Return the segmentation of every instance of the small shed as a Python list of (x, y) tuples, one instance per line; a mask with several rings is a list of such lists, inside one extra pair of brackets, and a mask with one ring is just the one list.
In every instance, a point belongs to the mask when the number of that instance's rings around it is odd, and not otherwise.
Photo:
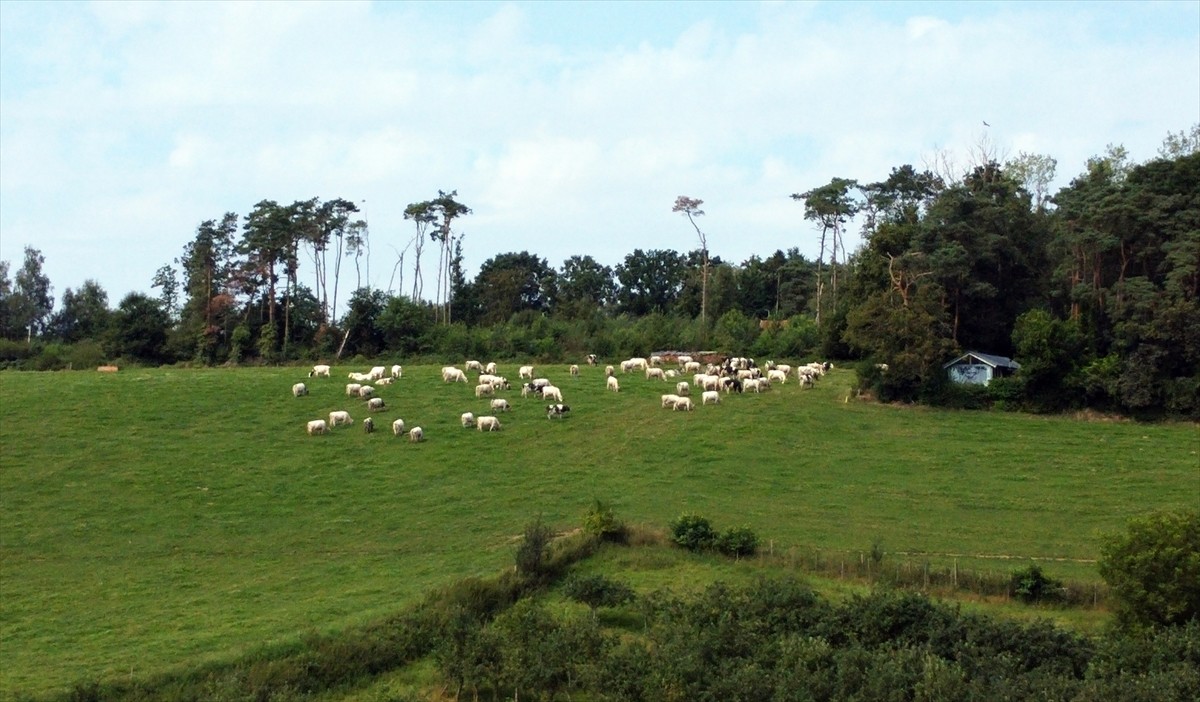
[(1008, 376), (1020, 369), (1020, 364), (1006, 357), (969, 351), (961, 356), (947, 363), (942, 367), (947, 371), (951, 381), (963, 384), (974, 384), (987, 386), (993, 378)]

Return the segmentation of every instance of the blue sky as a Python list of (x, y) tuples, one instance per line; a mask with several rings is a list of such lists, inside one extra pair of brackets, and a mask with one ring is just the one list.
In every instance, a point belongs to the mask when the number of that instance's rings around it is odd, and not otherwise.
[[(1165, 136), (1200, 122), (1200, 2), (1036, 3), (545, 2), (335, 3), (35, 3), (0, 1), (0, 257), (18, 268), (26, 244), (42, 249), (56, 296), (90, 278), (104, 285), (114, 306), (129, 290), (149, 291), (153, 271), (177, 257), (200, 223), (232, 211), (244, 216), (257, 201), (342, 197), (363, 203), (371, 231), (371, 284), (387, 289), (397, 257), (413, 236), (401, 213), (406, 205), (452, 189), (475, 213), (461, 221), (468, 273), (497, 253), (528, 250), (557, 267), (570, 255), (590, 255), (611, 266), (635, 248), (693, 249), (696, 235), (671, 206), (677, 194), (705, 199), (703, 226), (713, 254), (734, 262), (794, 246), (815, 258), (817, 236), (790, 195), (826, 183), (835, 176), (874, 182), (905, 163), (962, 170), (984, 151), (1004, 159), (1027, 151), (1056, 157), (1060, 187), (1110, 144), (1123, 144), (1136, 162), (1152, 159)], [(412, 287), (411, 252), (404, 266), (404, 289)]]

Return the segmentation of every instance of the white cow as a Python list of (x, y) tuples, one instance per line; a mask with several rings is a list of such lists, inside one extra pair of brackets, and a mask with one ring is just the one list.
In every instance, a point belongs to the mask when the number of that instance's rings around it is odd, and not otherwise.
[(353, 420), (347, 411), (332, 411), (329, 416), (329, 427), (336, 427), (342, 425), (349, 425), (353, 424)]
[(511, 408), (509, 402), (505, 399), (501, 398), (491, 399), (490, 406), (493, 411), (508, 412)]
[(397, 418), (392, 424), (392, 428), (394, 436), (398, 437), (405, 433), (405, 425), (404, 420)]
[(295, 383), (292, 387), (292, 392), (295, 397), (300, 397), (308, 394), (308, 389), (304, 383)]
[(614, 376), (608, 376), (606, 382), (606, 388), (614, 392), (619, 392), (620, 388), (618, 379)]
[(402, 366), (397, 364), (391, 367), (391, 377), (397, 379), (402, 378)]
[(464, 428), (469, 428), (474, 426), (476, 421), (474, 414), (470, 412), (466, 412), (461, 415), (460, 419), (461, 423)]
[(328, 427), (325, 420), (321, 419), (308, 421), (306, 428), (308, 435), (323, 434), (328, 432)]
[(417, 426), (411, 429), (408, 433), (410, 442), (416, 443), (423, 441), (423, 431), (421, 427)]
[(704, 391), (702, 394), (702, 405), (713, 404), (720, 404), (720, 393), (716, 391)]
[(534, 373), (534, 366), (529, 365), (519, 367), (519, 378), (524, 379), (532, 380)]
[(476, 421), (476, 429), (481, 432), (488, 431), (497, 431), (501, 429), (501, 425), (498, 418), (494, 416), (479, 416)]
[(551, 385), (547, 385), (542, 388), (542, 398), (548, 400), (555, 400), (559, 403), (563, 402), (561, 390), (555, 386)]
[(466, 374), (461, 370), (455, 367), (451, 366), (442, 368), (442, 377), (444, 382), (467, 382)]
[(331, 377), (331, 366), (322, 364), (318, 364), (313, 366), (312, 370), (308, 373), (309, 377)]
[(680, 397), (675, 403), (673, 409), (677, 411), (681, 410), (684, 411), (692, 411), (694, 406), (690, 397)]

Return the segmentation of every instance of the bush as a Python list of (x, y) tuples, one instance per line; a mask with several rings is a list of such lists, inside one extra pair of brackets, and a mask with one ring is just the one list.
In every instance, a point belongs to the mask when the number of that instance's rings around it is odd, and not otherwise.
[(1040, 566), (1035, 564), (1021, 570), (1015, 571), (1011, 577), (1009, 591), (1010, 596), (1024, 603), (1032, 603), (1058, 601), (1063, 600), (1064, 590), (1061, 581), (1051, 579), (1045, 576)]
[(621, 543), (627, 543), (627, 530), (623, 522), (616, 518), (610, 506), (595, 498), (592, 507), (584, 514), (583, 528), (586, 532), (606, 541)]
[(716, 539), (716, 547), (719, 552), (725, 555), (737, 558), (753, 555), (756, 551), (758, 543), (757, 535), (748, 527), (729, 528)]
[(89, 370), (104, 364), (105, 356), (101, 345), (93, 340), (85, 340), (75, 343), (67, 353), (67, 359), (72, 368), (76, 370)]
[(542, 522), (540, 517), (533, 522), (526, 525), (522, 542), (518, 547), (515, 557), (517, 574), (538, 581), (548, 574), (548, 567), (547, 550), (553, 534), (552, 530)]
[(1185, 512), (1160, 512), (1131, 520), (1125, 533), (1112, 536), (1102, 545), (1099, 572), (1111, 588), (1112, 597), (1116, 601), (1118, 618), (1121, 623), (1135, 626), (1158, 625), (1180, 625), (1200, 617), (1200, 511)]
[(597, 609), (601, 607), (616, 607), (631, 601), (635, 598), (635, 593), (628, 585), (601, 575), (584, 576), (572, 575), (564, 584), (563, 592), (566, 596), (575, 601), (587, 605), (591, 610), (594, 618)]
[(707, 519), (695, 514), (683, 514), (670, 524), (673, 542), (690, 551), (704, 550), (713, 547), (717, 536), (710, 523)]

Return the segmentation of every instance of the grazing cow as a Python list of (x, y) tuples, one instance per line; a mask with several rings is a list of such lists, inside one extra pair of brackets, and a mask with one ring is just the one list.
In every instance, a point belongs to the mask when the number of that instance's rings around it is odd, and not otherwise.
[(586, 361), (589, 366), (595, 366), (597, 363), (597, 354), (587, 354)]
[(562, 419), (570, 410), (570, 406), (559, 403), (557, 404), (553, 404), (547, 405), (547, 418), (550, 419), (557, 418)]
[(320, 364), (318, 365), (314, 365), (312, 369), (309, 373), (309, 377), (331, 377), (331, 367), (328, 365)]
[(373, 420), (369, 416), (363, 420), (363, 427), (365, 433), (373, 433), (375, 428)]

